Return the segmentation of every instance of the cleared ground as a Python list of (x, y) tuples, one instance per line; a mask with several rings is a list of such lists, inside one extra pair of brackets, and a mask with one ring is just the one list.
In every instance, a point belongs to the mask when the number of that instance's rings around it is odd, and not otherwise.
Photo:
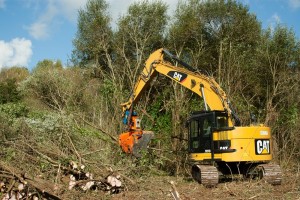
[(182, 200), (193, 200), (191, 199), (200, 200), (211, 200), (242, 199), (288, 199), (295, 200), (300, 199), (300, 186), (299, 173), (285, 173), (285, 176), (282, 185), (278, 186), (273, 186), (266, 183), (262, 180), (256, 181), (241, 181), (237, 180), (230, 182), (221, 183), (216, 187), (208, 188), (195, 182), (189, 178), (166, 176), (153, 176), (145, 178), (145, 177), (133, 180), (134, 183), (124, 180), (125, 186), (124, 191), (118, 194), (111, 195), (100, 191), (90, 191), (86, 193), (78, 192), (74, 191), (65, 193), (63, 196), (64, 199), (101, 199), (124, 200), (142, 199), (165, 200), (171, 200), (175, 198), (171, 195), (172, 188), (171, 181), (173, 181), (178, 192)]

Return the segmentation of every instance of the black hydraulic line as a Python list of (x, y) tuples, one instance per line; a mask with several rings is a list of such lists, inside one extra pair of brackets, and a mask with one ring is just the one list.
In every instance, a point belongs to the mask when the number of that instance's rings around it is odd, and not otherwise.
[(196, 71), (195, 70), (193, 67), (181, 60), (177, 57), (169, 52), (169, 51), (164, 49), (163, 51), (166, 55), (175, 60), (183, 66), (192, 71)]
[[(168, 50), (164, 49), (163, 48), (163, 53), (164, 53), (169, 57), (174, 60), (175, 60), (180, 64), (185, 67), (189, 70), (193, 72), (198, 71), (196, 70), (195, 69), (195, 68), (181, 60), (176, 56), (170, 53)], [(205, 71), (200, 69), (199, 69), (200, 72), (207, 75), (209, 74)]]

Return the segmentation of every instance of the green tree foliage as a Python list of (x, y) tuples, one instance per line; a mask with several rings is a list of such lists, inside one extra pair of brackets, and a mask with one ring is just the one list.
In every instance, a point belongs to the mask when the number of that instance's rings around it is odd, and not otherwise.
[(3, 104), (11, 102), (16, 102), (20, 100), (21, 100), (22, 96), (21, 92), (18, 89), (18, 84), (29, 76), (29, 72), (28, 69), (24, 68), (17, 67), (13, 67), (11, 68), (5, 68), (1, 70), (0, 75), (0, 104)]
[(62, 69), (63, 67), (63, 66), (60, 60), (54, 61), (48, 59), (44, 59), (44, 60), (38, 62), (36, 66), (33, 70), (33, 72), (42, 71), (44, 71), (56, 69)]
[(255, 91), (259, 94), (255, 100), (256, 108), (257, 104), (264, 105), (265, 113), (264, 119), (266, 124), (269, 124), (273, 129), (273, 134), (275, 135), (278, 147), (281, 150), (278, 155), (280, 160), (285, 161), (287, 166), (294, 159), (287, 159), (290, 155), (291, 152), (295, 153), (300, 151), (300, 145), (298, 131), (297, 133), (298, 128), (300, 107), (299, 94), (299, 66), (300, 68), (299, 57), (300, 45), (299, 41), (296, 37), (294, 31), (279, 24), (274, 29), (268, 28), (263, 34), (262, 41), (260, 47), (260, 53), (257, 59), (259, 63), (260, 67), (257, 72), (259, 84)]
[(123, 16), (119, 19), (118, 26), (118, 30), (116, 34), (118, 41), (122, 42), (122, 46), (124, 45), (127, 47), (124, 49), (126, 57), (133, 58), (137, 58), (142, 57), (144, 52), (149, 53), (161, 47), (163, 43), (165, 28), (167, 24), (167, 5), (159, 1), (152, 2), (145, 0), (140, 2), (136, 2), (131, 5), (128, 10), (128, 13)]
[(73, 42), (74, 48), (72, 55), (72, 59), (73, 63), (83, 66), (89, 64), (93, 64), (97, 66), (100, 66), (104, 69), (106, 69), (107, 61), (105, 55), (110, 47), (111, 41), (112, 31), (109, 24), (110, 22), (110, 18), (107, 12), (108, 4), (103, 0), (89, 0), (87, 3), (85, 8), (79, 10), (78, 19), (78, 28), (76, 36)]
[(21, 95), (17, 89), (16, 79), (6, 79), (5, 81), (1, 82), (0, 83), (0, 104), (3, 104), (11, 102), (16, 102), (20, 100), (21, 99)]
[[(172, 49), (176, 49), (177, 52), (184, 53), (188, 52), (187, 58), (191, 64), (214, 73), (218, 70), (216, 67), (221, 64), (223, 68), (227, 67), (230, 57), (227, 56), (234, 52), (244, 56), (250, 56), (249, 52), (254, 51), (259, 41), (261, 28), (256, 16), (250, 13), (247, 7), (236, 1), (231, 0), (227, 1), (223, 0), (211, 1), (202, 1), (188, 0), (188, 1), (180, 3), (176, 11), (174, 20), (170, 29), (170, 44)], [(250, 60), (250, 57), (246, 57)]]
[(297, 88), (299, 83), (298, 79), (299, 61), (299, 56), (300, 44), (297, 40), (293, 31), (283, 26), (279, 25), (273, 30), (269, 29), (264, 32), (262, 41), (260, 47), (260, 55), (258, 59), (260, 67), (257, 72), (260, 82), (260, 90), (257, 88), (256, 92), (261, 92), (258, 104), (263, 102), (267, 111), (266, 123), (274, 122), (274, 116), (277, 116), (276, 112), (282, 108), (284, 108), (286, 104), (282, 102), (288, 103), (288, 105), (293, 105), (295, 99), (289, 94)]
[(119, 19), (118, 24), (118, 29), (115, 35), (115, 46), (117, 51), (118, 56), (116, 61), (118, 65), (122, 66), (121, 69), (121, 73), (125, 73), (127, 77), (126, 77), (125, 81), (129, 81), (130, 87), (132, 88), (139, 72), (143, 66), (144, 61), (151, 52), (163, 46), (165, 29), (167, 24), (167, 5), (159, 1), (155, 1), (151, 2), (146, 0), (140, 2), (136, 2), (131, 5), (130, 6), (127, 13)]
[[(205, 72), (215, 77), (220, 85), (224, 88), (229, 97), (240, 111), (246, 111), (252, 106), (249, 100), (253, 94), (253, 85), (257, 84), (257, 79), (255, 75), (257, 66), (256, 60), (252, 58), (257, 57), (257, 49), (260, 41), (261, 33), (261, 26), (255, 15), (251, 14), (248, 8), (239, 2), (232, 0), (227, 1), (223, 0), (209, 1), (201, 1), (190, 0), (179, 3), (171, 26), (169, 30), (168, 45), (172, 49), (182, 58), (192, 65), (195, 70)], [(248, 119), (248, 113), (242, 114), (241, 119)], [(182, 95), (183, 99), (189, 96)]]
[(10, 67), (12, 68), (7, 68), (1, 69), (0, 76), (0, 82), (5, 81), (7, 79), (15, 79), (17, 84), (24, 80), (29, 76), (29, 70), (27, 68), (23, 67)]
[(85, 83), (84, 78), (77, 68), (69, 68), (63, 69), (60, 62), (56, 62), (48, 60), (43, 61), (38, 63), (36, 68), (33, 71), (33, 73), (30, 78), (25, 81), (24, 86), (25, 90), (29, 93), (33, 95), (51, 108), (61, 111), (81, 104), (82, 100), (82, 88)]

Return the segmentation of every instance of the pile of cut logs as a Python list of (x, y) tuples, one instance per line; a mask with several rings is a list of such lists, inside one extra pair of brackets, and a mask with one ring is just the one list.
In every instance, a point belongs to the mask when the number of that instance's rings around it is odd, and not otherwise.
[(78, 166), (75, 162), (71, 161), (70, 165), (72, 168), (72, 172), (69, 177), (69, 185), (68, 189), (70, 190), (75, 189), (79, 189), (84, 191), (91, 190), (99, 190), (106, 191), (112, 194), (117, 193), (119, 193), (123, 189), (120, 175), (115, 174), (111, 172), (106, 177), (101, 179), (102, 180), (96, 179), (94, 179), (94, 177), (92, 173), (83, 171), (85, 167), (84, 165), (80, 165), (80, 170)]
[(40, 177), (35, 177), (33, 178), (23, 173), (16, 167), (9, 166), (5, 163), (0, 161), (0, 200), (12, 200), (31, 199), (36, 200), (41, 198), (58, 200), (62, 198), (59, 197), (60, 192), (66, 190), (79, 190), (83, 191), (92, 190), (99, 190), (104, 191), (108, 193), (113, 194), (119, 193), (124, 190), (123, 185), (121, 181), (121, 176), (112, 172), (103, 178), (94, 178), (93, 174), (89, 172), (84, 172), (84, 166), (81, 166), (79, 170), (75, 165), (75, 162), (71, 162), (69, 167), (60, 167), (64, 172), (64, 177), (68, 177), (68, 186), (64, 186), (64, 184), (60, 183), (55, 183), (44, 179)]

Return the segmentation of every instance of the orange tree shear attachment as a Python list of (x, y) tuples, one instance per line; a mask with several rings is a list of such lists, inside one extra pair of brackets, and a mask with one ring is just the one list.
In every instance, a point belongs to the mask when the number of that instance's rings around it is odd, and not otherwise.
[(142, 131), (141, 127), (140, 126), (140, 120), (135, 112), (134, 111), (130, 117), (130, 114), (128, 110), (128, 112), (126, 111), (124, 116), (123, 123), (128, 125), (129, 129), (127, 132), (122, 133), (119, 137), (119, 144), (124, 152), (129, 153), (127, 154), (132, 154), (137, 157), (141, 157), (141, 151), (147, 148), (148, 145), (150, 141), (153, 137), (154, 136), (153, 132), (149, 131)]
[(139, 138), (141, 138), (141, 132), (139, 133), (137, 133), (130, 131), (129, 132), (125, 132), (120, 135), (119, 138), (119, 144), (124, 152), (131, 154), (133, 153), (133, 149), (135, 144), (138, 143)]

